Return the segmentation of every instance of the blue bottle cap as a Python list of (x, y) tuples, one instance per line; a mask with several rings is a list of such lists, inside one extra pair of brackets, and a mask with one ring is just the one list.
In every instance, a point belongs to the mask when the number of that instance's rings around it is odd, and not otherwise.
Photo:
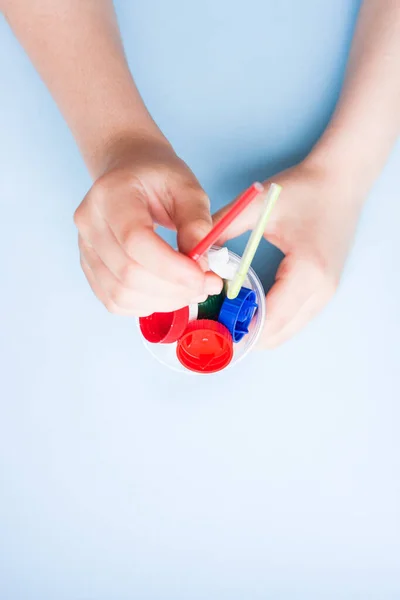
[(222, 305), (218, 319), (220, 323), (226, 326), (232, 336), (234, 342), (237, 343), (249, 332), (248, 328), (258, 307), (256, 300), (256, 295), (254, 291), (248, 288), (242, 287), (238, 295), (235, 299), (225, 299)]

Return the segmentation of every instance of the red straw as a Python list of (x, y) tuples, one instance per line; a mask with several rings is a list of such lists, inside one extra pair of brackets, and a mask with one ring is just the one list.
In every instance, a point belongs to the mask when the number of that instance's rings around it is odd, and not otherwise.
[(209, 250), (212, 245), (219, 239), (222, 234), (239, 214), (261, 193), (265, 190), (261, 183), (256, 182), (251, 185), (234, 204), (230, 210), (215, 226), (204, 239), (200, 241), (196, 247), (189, 253), (189, 257), (196, 261)]

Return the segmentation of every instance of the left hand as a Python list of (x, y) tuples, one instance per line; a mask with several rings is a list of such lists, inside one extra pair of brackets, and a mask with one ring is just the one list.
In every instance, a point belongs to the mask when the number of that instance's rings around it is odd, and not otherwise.
[[(265, 230), (265, 238), (280, 249), (285, 255), (276, 275), (276, 281), (266, 298), (267, 310), (266, 325), (260, 341), (260, 347), (274, 347), (286, 341), (307, 324), (324, 306), (332, 297), (339, 283), (342, 271), (355, 231), (362, 204), (362, 197), (354, 195), (350, 185), (340, 185), (337, 179), (319, 167), (313, 166), (305, 162), (281, 173), (270, 180), (282, 186), (283, 190)], [(262, 199), (254, 201), (244, 213), (235, 220), (218, 243), (223, 243), (253, 228), (259, 216)], [(228, 205), (213, 216), (216, 223), (229, 209)]]
[[(82, 268), (94, 293), (110, 312), (121, 315), (141, 317), (157, 312), (169, 312), (206, 299), (208, 294), (219, 294), (222, 288), (222, 280), (212, 272), (204, 272), (201, 265), (188, 258), (187, 253), (211, 230), (212, 224), (208, 198), (192, 172), (165, 141), (143, 140), (130, 140), (111, 154), (108, 166), (94, 184), (74, 214), (79, 233), (79, 244)], [(175, 251), (154, 231), (158, 224), (176, 230), (180, 252)]]

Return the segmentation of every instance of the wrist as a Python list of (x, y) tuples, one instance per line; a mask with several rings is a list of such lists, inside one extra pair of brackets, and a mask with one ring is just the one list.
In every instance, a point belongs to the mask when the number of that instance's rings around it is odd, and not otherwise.
[(346, 201), (362, 204), (369, 192), (380, 171), (366, 157), (364, 152), (355, 148), (347, 132), (343, 132), (330, 126), (308, 155), (304, 161), (307, 168), (319, 173), (320, 177), (346, 198)]
[(124, 163), (128, 160), (141, 160), (141, 158), (150, 153), (156, 154), (157, 150), (174, 152), (168, 141), (159, 130), (155, 130), (146, 128), (128, 127), (123, 130), (119, 130), (111, 134), (102, 144), (97, 150), (91, 162), (90, 169), (92, 175), (96, 179), (108, 171)]
[(72, 124), (72, 130), (80, 147), (86, 164), (90, 173), (95, 179), (102, 175), (109, 168), (109, 164), (117, 159), (130, 146), (144, 144), (169, 144), (148, 111), (129, 73), (125, 77), (121, 77), (118, 85), (112, 80), (109, 87), (110, 91), (103, 97), (91, 103), (90, 111), (86, 109), (80, 112), (79, 121)]
[(85, 161), (92, 176), (96, 179), (119, 163), (125, 156), (140, 152), (140, 148), (159, 147), (170, 147), (169, 142), (155, 124), (149, 116), (149, 120), (138, 121), (137, 119), (118, 127), (112, 128), (98, 142), (85, 157)]

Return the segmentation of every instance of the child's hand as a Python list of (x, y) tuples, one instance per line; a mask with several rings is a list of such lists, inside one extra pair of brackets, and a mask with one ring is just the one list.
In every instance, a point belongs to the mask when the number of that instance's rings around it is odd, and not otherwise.
[(154, 232), (156, 223), (177, 230), (179, 249), (186, 254), (209, 231), (212, 225), (207, 196), (186, 164), (178, 158), (169, 145), (157, 142), (139, 142), (128, 146), (118, 152), (117, 158), (112, 159), (105, 172), (95, 183), (75, 213), (75, 222), (79, 231), (79, 243), (82, 268), (95, 294), (111, 312), (124, 315), (145, 316), (157, 311), (168, 312), (205, 298), (209, 294), (219, 293), (222, 288), (222, 280), (212, 273), (204, 273), (196, 263), (181, 253), (175, 251)]
[[(354, 233), (361, 207), (361, 198), (353, 197), (348, 186), (339, 186), (338, 181), (321, 170), (303, 163), (274, 177), (273, 181), (284, 187), (266, 230), (265, 238), (280, 248), (286, 255), (278, 270), (275, 283), (266, 298), (267, 310), (266, 326), (261, 339), (261, 347), (273, 347), (287, 340), (306, 324), (325, 305), (335, 292), (340, 279), (341, 273)], [(221, 242), (234, 237), (253, 227), (259, 215), (261, 202), (255, 202), (233, 223)], [(215, 215), (214, 220), (218, 221), (230, 207), (226, 207)]]

